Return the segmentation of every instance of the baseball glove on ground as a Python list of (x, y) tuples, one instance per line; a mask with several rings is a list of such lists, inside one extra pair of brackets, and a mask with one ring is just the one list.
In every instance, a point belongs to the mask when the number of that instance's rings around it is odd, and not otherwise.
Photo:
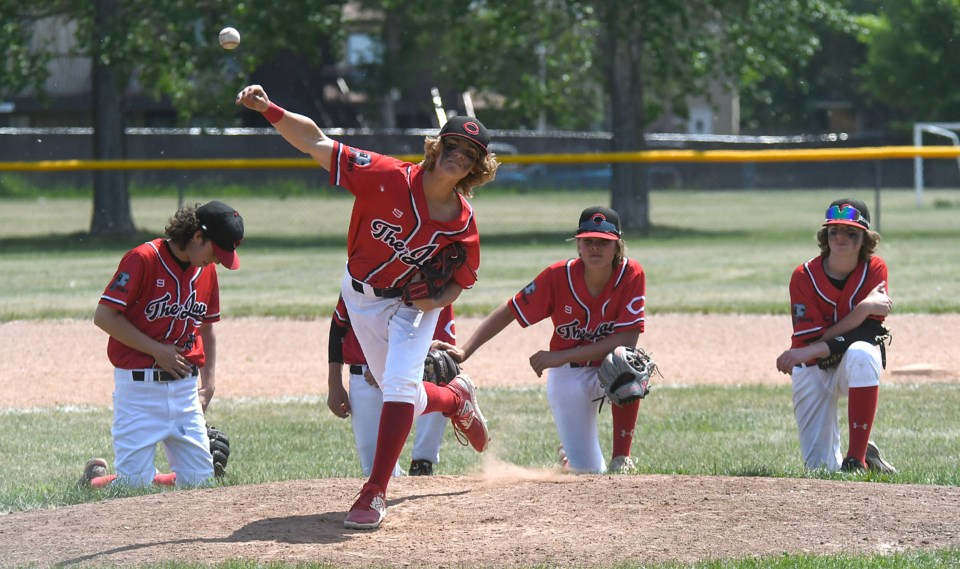
[(230, 455), (230, 443), (227, 435), (215, 427), (207, 426), (207, 432), (210, 444), (210, 448), (213, 459), (214, 469), (214, 473), (216, 477), (223, 477), (225, 473), (225, 469)]
[(456, 270), (466, 262), (466, 251), (461, 242), (451, 242), (423, 263), (418, 274), (409, 282), (403, 286), (403, 300), (408, 303), (414, 300), (436, 297), (447, 283), (451, 280)]
[(643, 398), (648, 394), (650, 377), (657, 370), (657, 365), (643, 349), (619, 346), (605, 357), (598, 371), (598, 378), (606, 393), (607, 398), (614, 404), (621, 405)]
[(443, 385), (448, 383), (461, 373), (461, 368), (448, 352), (443, 350), (430, 350), (425, 359), (423, 380), (429, 382), (439, 385)]

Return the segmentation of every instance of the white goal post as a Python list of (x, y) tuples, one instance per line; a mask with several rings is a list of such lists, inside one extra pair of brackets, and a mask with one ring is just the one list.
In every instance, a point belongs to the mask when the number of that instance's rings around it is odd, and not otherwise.
[[(960, 138), (956, 132), (960, 132), (960, 122), (953, 122), (949, 123), (915, 123), (913, 132), (914, 146), (918, 148), (923, 146), (923, 134), (926, 133), (944, 137), (950, 139), (954, 146), (960, 147)], [(919, 154), (915, 156), (914, 165), (914, 178), (916, 201), (916, 206), (922, 206), (924, 186), (923, 165), (923, 157)], [(960, 157), (957, 157), (958, 169), (960, 169)]]

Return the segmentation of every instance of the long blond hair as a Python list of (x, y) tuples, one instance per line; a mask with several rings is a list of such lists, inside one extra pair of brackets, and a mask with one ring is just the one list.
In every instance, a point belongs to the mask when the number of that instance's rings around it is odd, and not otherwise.
[[(494, 180), (496, 176), (496, 171), (499, 164), (494, 153), (488, 153), (479, 158), (469, 174), (455, 184), (455, 191), (468, 198), (474, 195), (473, 189), (484, 185)], [(437, 137), (426, 137), (424, 144), (424, 158), (419, 165), (428, 171), (433, 171), (442, 149), (441, 139)]]

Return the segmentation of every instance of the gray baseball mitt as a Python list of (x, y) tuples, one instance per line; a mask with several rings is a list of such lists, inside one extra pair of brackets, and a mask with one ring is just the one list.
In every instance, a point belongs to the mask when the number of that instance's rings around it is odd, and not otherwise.
[(659, 371), (656, 364), (643, 349), (623, 346), (618, 346), (605, 357), (598, 371), (598, 378), (606, 393), (607, 398), (614, 404), (621, 405), (643, 398), (649, 393), (649, 382), (652, 374)]

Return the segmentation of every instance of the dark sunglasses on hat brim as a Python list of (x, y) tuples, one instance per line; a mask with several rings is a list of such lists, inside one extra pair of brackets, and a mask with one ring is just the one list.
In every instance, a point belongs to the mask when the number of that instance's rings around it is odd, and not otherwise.
[(863, 216), (859, 210), (850, 205), (842, 206), (843, 207), (835, 205), (827, 209), (825, 217), (826, 221), (851, 221), (861, 224), (866, 227), (869, 227), (869, 222)]
[(589, 232), (595, 232), (606, 233), (620, 237), (620, 230), (614, 224), (607, 221), (601, 221), (598, 223), (592, 220), (587, 220), (581, 224), (577, 231), (577, 235)]

